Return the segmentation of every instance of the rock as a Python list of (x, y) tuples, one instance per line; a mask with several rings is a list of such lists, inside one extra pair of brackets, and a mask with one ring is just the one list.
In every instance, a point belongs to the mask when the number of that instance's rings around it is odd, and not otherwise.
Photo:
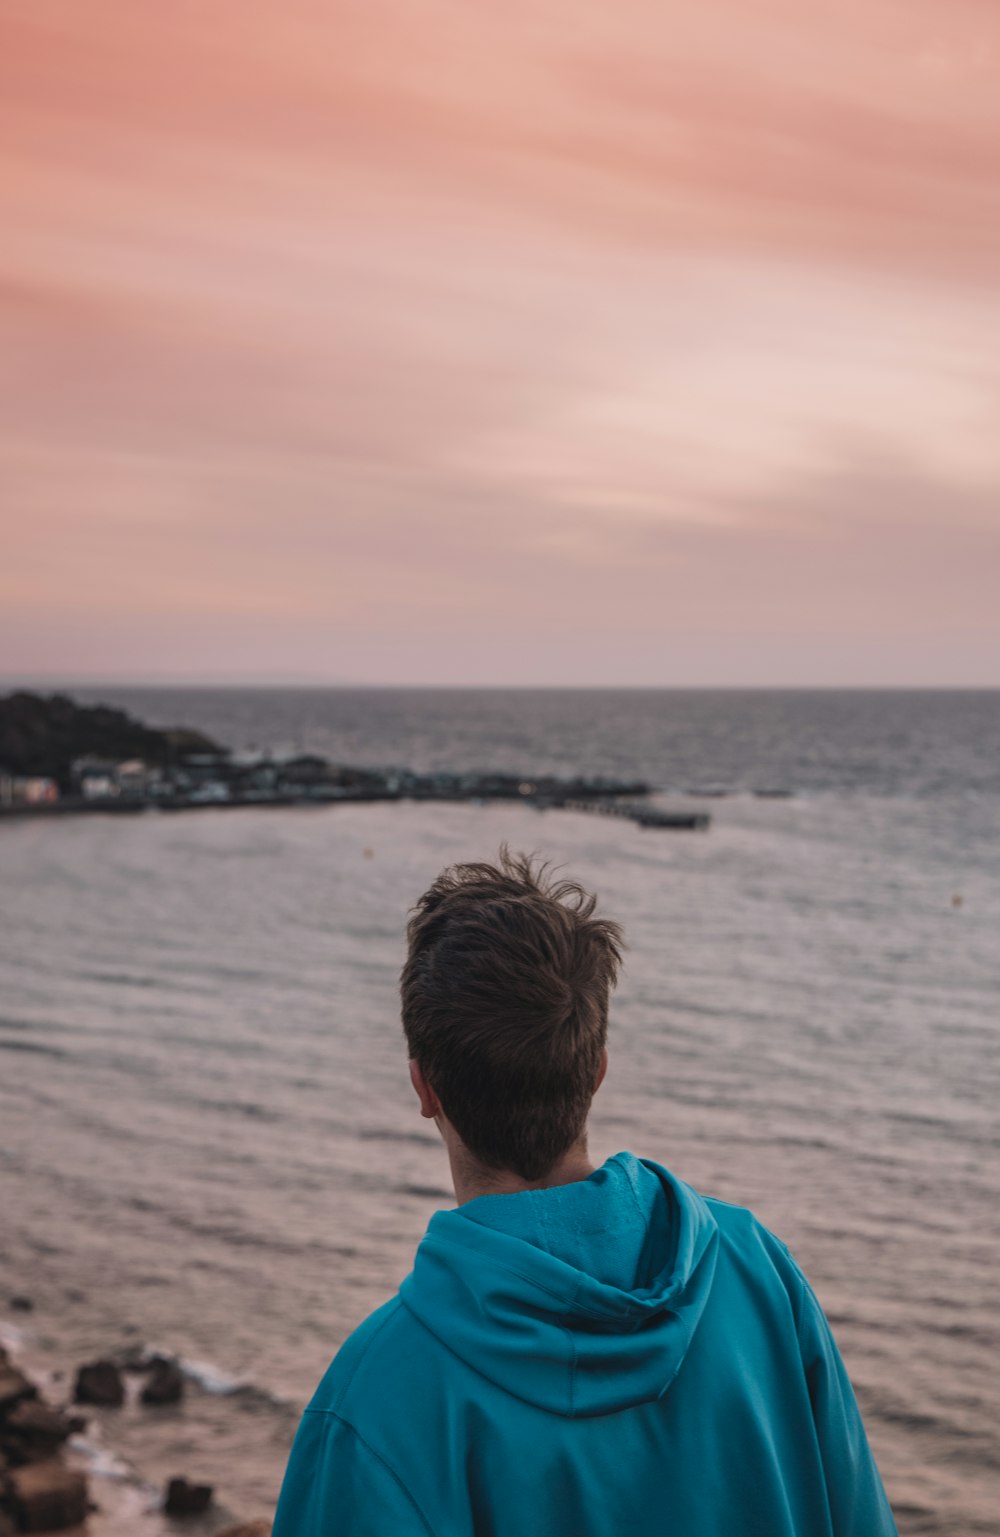
[(164, 1500), (164, 1514), (178, 1516), (202, 1514), (211, 1502), (214, 1491), (212, 1486), (190, 1483), (185, 1477), (175, 1477), (168, 1482)]
[(262, 1519), (238, 1523), (228, 1527), (218, 1533), (216, 1537), (270, 1537), (272, 1528), (270, 1522)]
[(78, 1370), (73, 1399), (80, 1403), (87, 1403), (108, 1407), (120, 1407), (125, 1399), (124, 1386), (120, 1373), (114, 1362), (104, 1359), (84, 1365)]
[(42, 1532), (81, 1524), (87, 1515), (87, 1483), (83, 1473), (69, 1469), (54, 1460), (32, 1464), (12, 1471), (7, 1478), (12, 1508), (21, 1532)]
[(37, 1390), (25, 1374), (7, 1362), (3, 1360), (0, 1364), (0, 1415), (20, 1400), (37, 1396)]
[(30, 1462), (44, 1460), (55, 1455), (59, 1447), (81, 1425), (78, 1417), (71, 1417), (37, 1399), (25, 1399), (16, 1403), (6, 1416), (1, 1433), (6, 1450), (14, 1462)]
[(176, 1403), (182, 1398), (184, 1390), (184, 1378), (177, 1363), (158, 1357), (151, 1365), (149, 1378), (142, 1390), (141, 1399), (142, 1403), (148, 1405), (159, 1405)]
[(13, 1311), (28, 1312), (32, 1311), (34, 1306), (33, 1300), (29, 1297), (25, 1295), (14, 1295), (9, 1300), (9, 1306)]

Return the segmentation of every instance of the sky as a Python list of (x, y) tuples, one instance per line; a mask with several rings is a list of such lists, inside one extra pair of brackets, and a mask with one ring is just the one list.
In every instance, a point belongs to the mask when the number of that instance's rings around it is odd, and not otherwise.
[(1000, 686), (1000, 7), (992, 0), (620, 0), (174, 0), (0, 0), (0, 676), (9, 680), (620, 685)]

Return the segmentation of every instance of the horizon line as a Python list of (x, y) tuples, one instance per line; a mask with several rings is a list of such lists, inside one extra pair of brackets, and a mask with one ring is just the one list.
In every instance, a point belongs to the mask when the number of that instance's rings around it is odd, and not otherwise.
[(380, 690), (456, 692), (829, 692), (878, 693), (882, 692), (965, 693), (1000, 692), (1000, 683), (835, 682), (801, 683), (766, 682), (684, 683), (451, 682), (274, 680), (98, 678), (67, 679), (50, 675), (11, 677), (0, 674), (0, 687), (6, 692), (68, 692), (74, 690), (125, 689), (155, 690), (160, 689), (248, 691), (345, 691)]

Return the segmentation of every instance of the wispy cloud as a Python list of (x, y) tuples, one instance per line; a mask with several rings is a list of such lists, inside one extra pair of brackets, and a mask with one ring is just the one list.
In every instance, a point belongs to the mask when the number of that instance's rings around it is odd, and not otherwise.
[(707, 11), (638, 0), (617, 8), (581, 0), (485, 7), (375, 0), (324, 7), (250, 0), (137, 8), (130, 0), (3, 0), (0, 446), (6, 530), (0, 594), (3, 670), (222, 675), (548, 681), (1000, 681), (1000, 610), (989, 574), (1000, 556), (1000, 102), (1000, 16), (986, 0), (720, 4)]

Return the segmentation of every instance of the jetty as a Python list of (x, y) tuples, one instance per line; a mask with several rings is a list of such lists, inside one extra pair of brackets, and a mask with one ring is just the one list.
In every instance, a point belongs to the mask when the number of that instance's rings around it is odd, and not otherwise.
[(706, 812), (681, 810), (668, 810), (639, 803), (634, 800), (618, 799), (591, 800), (584, 798), (567, 798), (545, 802), (540, 809), (561, 809), (622, 818), (631, 821), (644, 828), (675, 830), (704, 830), (709, 827), (711, 818)]

